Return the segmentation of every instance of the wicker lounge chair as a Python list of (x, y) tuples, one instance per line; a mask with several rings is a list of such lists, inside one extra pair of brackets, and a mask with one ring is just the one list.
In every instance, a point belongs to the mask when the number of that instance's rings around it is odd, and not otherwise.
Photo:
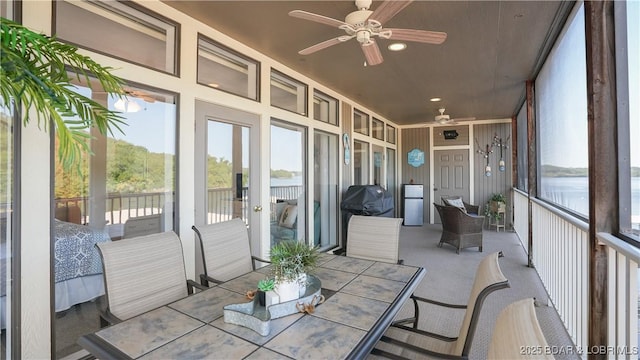
[(480, 252), (482, 252), (482, 245), (484, 220), (484, 216), (475, 215), (464, 212), (461, 208), (454, 206), (444, 206), (434, 203), (442, 222), (443, 232), (438, 246), (441, 247), (443, 243), (447, 243), (456, 247), (456, 253), (459, 253), (461, 249), (471, 247), (478, 247)]

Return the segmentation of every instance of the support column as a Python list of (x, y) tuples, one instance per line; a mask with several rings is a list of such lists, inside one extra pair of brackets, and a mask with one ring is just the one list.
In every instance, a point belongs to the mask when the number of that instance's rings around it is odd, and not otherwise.
[[(618, 227), (619, 216), (617, 195), (618, 191), (617, 138), (614, 23), (613, 18), (613, 1), (585, 1), (585, 20), (587, 75), (589, 173), (589, 301), (589, 326), (588, 343), (590, 347), (607, 345), (608, 302), (607, 297), (607, 255), (606, 246), (599, 244), (595, 234), (599, 232), (614, 232)], [(589, 354), (588, 359), (600, 358), (605, 355)]]
[(527, 163), (528, 167), (528, 182), (527, 186), (528, 192), (528, 240), (527, 244), (528, 264), (529, 267), (533, 267), (533, 233), (532, 210), (531, 199), (537, 197), (537, 166), (536, 133), (536, 125), (534, 107), (534, 84), (532, 80), (528, 80), (526, 83), (526, 100), (527, 122), (527, 137), (528, 159)]

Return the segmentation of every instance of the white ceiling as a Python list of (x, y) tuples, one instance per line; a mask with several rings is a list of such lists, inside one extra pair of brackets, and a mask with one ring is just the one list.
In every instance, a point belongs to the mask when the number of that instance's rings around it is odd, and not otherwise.
[[(379, 65), (364, 67), (364, 56), (355, 39), (325, 49), (310, 55), (299, 55), (297, 51), (315, 44), (345, 34), (342, 30), (318, 23), (290, 17), (287, 12), (298, 9), (341, 20), (356, 7), (352, 1), (180, 1), (163, 1), (174, 7), (303, 74), (364, 105), (397, 124), (406, 125), (432, 121), (441, 106), (452, 118), (473, 117), (480, 119), (510, 118), (516, 113), (525, 96), (525, 81), (534, 77), (542, 54), (546, 51), (568, 10), (570, 2), (548, 1), (414, 1), (383, 26), (391, 28), (408, 28), (447, 32), (447, 41), (440, 45), (407, 42), (408, 48), (401, 52), (391, 52), (386, 47), (391, 40), (377, 39), (385, 62)], [(441, 97), (442, 101), (436, 104), (428, 100), (433, 97)], [(375, 10), (381, 1), (375, 1), (370, 9)]]

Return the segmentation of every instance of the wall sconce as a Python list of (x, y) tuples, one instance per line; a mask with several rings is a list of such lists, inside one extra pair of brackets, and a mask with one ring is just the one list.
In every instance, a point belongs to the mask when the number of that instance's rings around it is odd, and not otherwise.
[(475, 139), (476, 143), (476, 144), (478, 148), (476, 152), (482, 155), (486, 160), (486, 164), (484, 174), (487, 177), (491, 177), (492, 173), (491, 167), (489, 163), (489, 156), (493, 151), (493, 144), (489, 145), (489, 144), (486, 145), (486, 149), (483, 150), (479, 145), (477, 139)]
[(506, 141), (503, 142), (503, 139), (498, 137), (497, 132), (494, 136), (492, 146), (495, 146), (500, 148), (500, 150), (499, 171), (504, 172), (506, 169), (505, 162), (503, 156), (503, 149), (508, 149), (508, 145), (507, 144), (510, 137), (511, 136), (507, 137)]
[(139, 111), (142, 109), (140, 105), (134, 100), (132, 100), (125, 96), (125, 97), (118, 99), (114, 104), (114, 108), (119, 111), (129, 113), (134, 113)]

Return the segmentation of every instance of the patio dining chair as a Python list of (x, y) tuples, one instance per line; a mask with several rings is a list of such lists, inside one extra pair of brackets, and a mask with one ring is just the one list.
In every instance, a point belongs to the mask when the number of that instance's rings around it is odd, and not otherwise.
[[(382, 337), (372, 352), (372, 354), (390, 358), (414, 358), (427, 356), (453, 359), (457, 358), (464, 359), (468, 358), (479, 318), (482, 306), (488, 295), (497, 290), (509, 287), (509, 283), (500, 268), (498, 258), (500, 253), (496, 252), (485, 257), (479, 264), (467, 304), (463, 305), (449, 304), (434, 300), (412, 295), (414, 306), (414, 316), (394, 322)], [(466, 310), (457, 337), (448, 337), (441, 334), (426, 331), (418, 328), (420, 316), (420, 303), (426, 303), (431, 304), (439, 309), (446, 308)]]
[(346, 255), (352, 257), (390, 263), (403, 263), (399, 258), (399, 238), (400, 226), (403, 219), (371, 216), (353, 215), (349, 221), (347, 233), (347, 244)]
[(488, 349), (488, 359), (502, 359), (506, 360), (511, 359), (554, 359), (553, 355), (546, 350), (550, 348), (541, 329), (536, 315), (533, 298), (526, 298), (512, 303), (503, 309), (498, 316)]
[(198, 237), (202, 252), (204, 269), (204, 273), (200, 275), (200, 280), (202, 285), (209, 286), (209, 282), (216, 283), (221, 283), (255, 270), (256, 266), (256, 261), (264, 263), (268, 263), (270, 261), (251, 255), (247, 226), (239, 217), (234, 219), (222, 222), (201, 226), (191, 226)]
[(102, 260), (105, 288), (105, 296), (99, 301), (101, 326), (117, 323), (156, 308), (186, 297), (194, 292), (194, 288), (207, 289), (196, 282), (187, 279), (184, 262), (182, 244), (175, 231), (154, 234), (109, 242), (96, 243)]

